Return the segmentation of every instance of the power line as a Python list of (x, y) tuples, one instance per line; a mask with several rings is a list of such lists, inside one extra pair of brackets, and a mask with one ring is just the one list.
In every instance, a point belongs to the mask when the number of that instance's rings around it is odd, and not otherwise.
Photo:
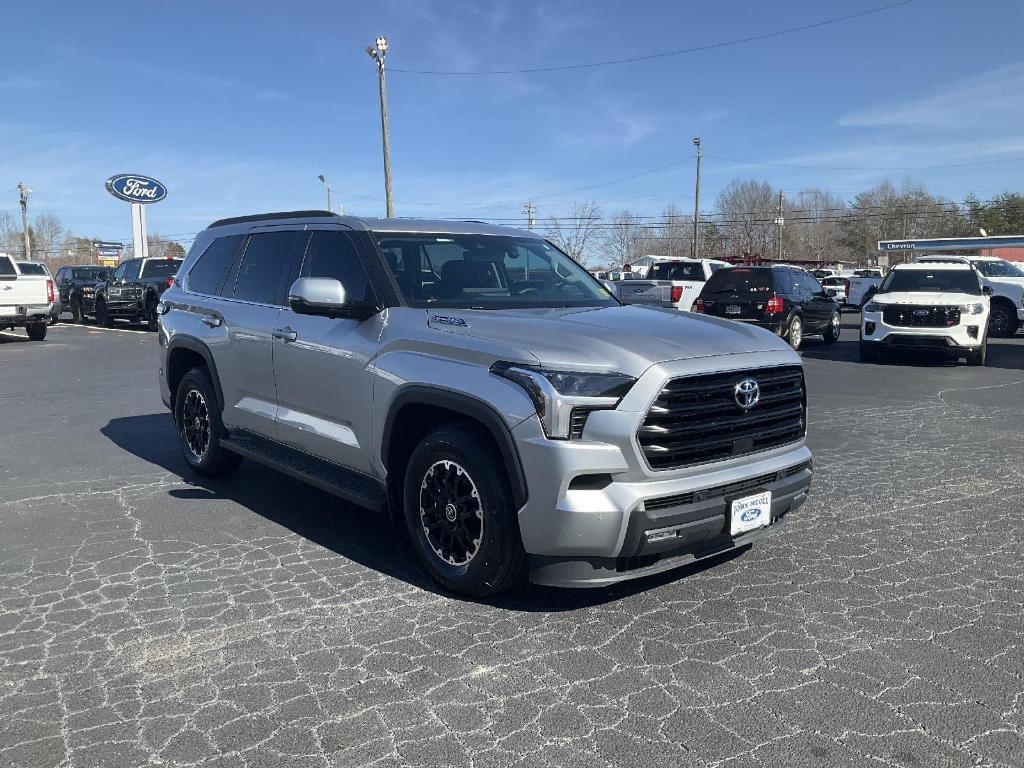
[(919, 170), (948, 169), (991, 165), (1014, 162), (1024, 162), (1024, 157), (1007, 158), (985, 161), (966, 163), (906, 166), (837, 166), (802, 164), (742, 160), (723, 156), (709, 155), (715, 159), (744, 164), (801, 169), (851, 171)]
[(913, 0), (901, 0), (886, 5), (817, 22), (736, 39), (682, 49), (639, 56), (583, 63), (517, 69), (485, 70), (470, 71), (464, 70), (426, 70), (404, 69), (391, 67), (388, 71), (406, 74), (456, 76), (478, 76), (524, 74), (583, 69), (635, 63), (735, 46), (815, 29), (890, 10), (910, 4)]

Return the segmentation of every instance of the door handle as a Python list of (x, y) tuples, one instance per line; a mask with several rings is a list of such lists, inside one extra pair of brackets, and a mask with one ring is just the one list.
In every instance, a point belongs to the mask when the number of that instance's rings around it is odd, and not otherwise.
[(298, 333), (289, 327), (278, 329), (271, 330), (271, 335), (273, 338), (280, 339), (287, 343), (296, 341), (298, 337)]
[(202, 322), (208, 326), (212, 328), (216, 328), (221, 326), (223, 322), (220, 317), (212, 316), (202, 316)]

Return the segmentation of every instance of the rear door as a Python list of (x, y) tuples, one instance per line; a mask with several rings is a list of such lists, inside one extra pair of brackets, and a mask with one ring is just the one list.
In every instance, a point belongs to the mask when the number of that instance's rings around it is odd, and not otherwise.
[(807, 304), (810, 320), (804, 322), (812, 324), (815, 331), (824, 330), (828, 325), (835, 310), (835, 301), (827, 295), (823, 287), (814, 276), (806, 272), (799, 271), (798, 274), (809, 296)]
[(772, 294), (772, 283), (771, 270), (764, 268), (735, 267), (730, 269), (720, 270), (711, 276), (701, 293), (705, 308), (705, 313), (729, 319), (752, 321), (764, 320), (765, 305)]
[(216, 313), (209, 321), (222, 324), (216, 329), (222, 337), (222, 343), (211, 345), (224, 396), (224, 423), (230, 427), (240, 428), (276, 440), (277, 400), (273, 366), (273, 338), (280, 332), (278, 320), (283, 308), (287, 291), (297, 271), (297, 261), (308, 235), (295, 229), (264, 227), (251, 232), (223, 282), (222, 299), (215, 303)]

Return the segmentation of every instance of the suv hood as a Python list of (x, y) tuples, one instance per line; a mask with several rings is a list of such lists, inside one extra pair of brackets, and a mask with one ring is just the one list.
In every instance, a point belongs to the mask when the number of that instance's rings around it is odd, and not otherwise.
[[(615, 371), (637, 377), (653, 364), (674, 360), (754, 352), (787, 351), (799, 360), (786, 343), (773, 333), (751, 325), (676, 310), (636, 305), (590, 308), (488, 310), (427, 309), (427, 322), (434, 329), (500, 342), (508, 347), (508, 360), (524, 362), (534, 358), (540, 363), (554, 367)], [(466, 325), (451, 324), (465, 320)]]
[(969, 303), (976, 303), (982, 301), (984, 297), (974, 294), (939, 292), (893, 292), (889, 293), (877, 293), (868, 301), (874, 301), (883, 305), (919, 305), (940, 306), (961, 305)]

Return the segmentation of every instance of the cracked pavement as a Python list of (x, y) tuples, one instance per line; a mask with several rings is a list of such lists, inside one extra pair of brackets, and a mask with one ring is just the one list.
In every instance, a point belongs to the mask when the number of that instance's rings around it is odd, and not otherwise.
[(22, 334), (0, 334), (0, 766), (85, 768), (121, 766), (655, 766), (1024, 766), (1024, 569), (1021, 500), (1024, 490), (1024, 338), (992, 343), (984, 370), (928, 363), (865, 365), (855, 362), (855, 329), (833, 348), (810, 339), (804, 354), (811, 403), (809, 440), (817, 468), (811, 498), (783, 530), (743, 554), (603, 590), (571, 591), (529, 587), (485, 604), (452, 598), (425, 580), (397, 535), (372, 515), (248, 462), (230, 481), (202, 481), (187, 474), (156, 390), (156, 336), (144, 332), (56, 326), (44, 344), (21, 343)]

